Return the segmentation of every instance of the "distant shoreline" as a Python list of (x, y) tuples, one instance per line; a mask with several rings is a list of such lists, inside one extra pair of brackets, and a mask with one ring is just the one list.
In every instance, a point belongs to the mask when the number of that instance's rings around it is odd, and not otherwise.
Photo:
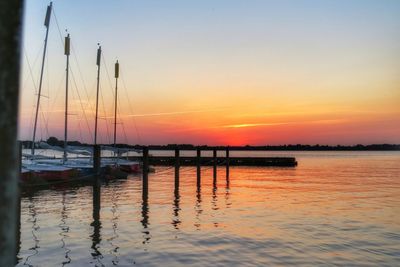
[[(244, 146), (217, 146), (200, 145), (198, 146), (190, 144), (169, 144), (167, 145), (146, 145), (151, 150), (172, 150), (176, 149), (183, 150), (195, 150), (199, 147), (202, 150), (211, 150), (215, 148), (219, 150), (224, 150), (228, 147), (230, 150), (243, 151), (400, 151), (400, 144), (379, 144), (363, 145), (359, 144), (350, 146), (340, 145), (333, 146), (327, 145), (303, 145), (299, 144), (293, 145), (283, 145), (273, 146), (269, 145), (261, 146), (252, 146), (248, 145)], [(63, 147), (63, 141), (53, 137), (51, 137), (46, 141), (49, 145)], [(145, 146), (145, 145), (139, 145), (117, 144), (117, 147), (124, 148), (129, 148), (140, 149)], [(90, 144), (82, 143), (78, 141), (69, 141), (67, 145), (76, 146), (91, 146)], [(32, 143), (31, 141), (21, 141), (24, 148), (30, 148)], [(112, 144), (102, 144), (100, 145), (112, 146)]]

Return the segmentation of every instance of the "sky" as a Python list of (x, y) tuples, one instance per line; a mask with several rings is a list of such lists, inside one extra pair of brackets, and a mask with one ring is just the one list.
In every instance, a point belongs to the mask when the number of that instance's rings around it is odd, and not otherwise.
[[(114, 75), (114, 62), (119, 60), (121, 73), (118, 82), (117, 142), (135, 144), (161, 144), (180, 143), (222, 145), (343, 144), (400, 143), (400, 15), (400, 1), (394, 0), (207, 0), (196, 1), (176, 0), (134, 0), (104, 1), (54, 0), (50, 25), (37, 132), (37, 139), (45, 140), (52, 135), (63, 140), (64, 130), (66, 57), (64, 53), (63, 40), (68, 30), (71, 37), (72, 49), (70, 59), (68, 139), (93, 143), (96, 88), (96, 51), (99, 42), (103, 52), (100, 70), (99, 143), (112, 143), (113, 133), (115, 80)], [(45, 33), (44, 18), (48, 1), (26, 0), (24, 20), (20, 109), (20, 139), (31, 140)]]

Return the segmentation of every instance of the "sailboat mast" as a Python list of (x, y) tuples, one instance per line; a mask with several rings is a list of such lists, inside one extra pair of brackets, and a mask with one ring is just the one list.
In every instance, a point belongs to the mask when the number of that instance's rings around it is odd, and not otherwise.
[(64, 137), (64, 148), (63, 161), (66, 162), (67, 158), (67, 142), (68, 122), (68, 92), (69, 72), (69, 65), (70, 45), (70, 35), (68, 34), (65, 38), (65, 45), (66, 65), (66, 86), (65, 105), (65, 118)]
[(99, 92), (100, 74), (100, 70), (101, 52), (101, 47), (100, 45), (97, 51), (97, 58), (96, 63), (98, 67), (97, 78), (97, 86), (96, 103), (96, 107), (95, 120), (95, 124), (94, 141), (95, 146), (97, 143), (97, 137), (98, 119), (98, 108)]
[(41, 93), (43, 77), (44, 70), (45, 58), (46, 54), (48, 37), (50, 21), (51, 14), (52, 8), (52, 3), (51, 1), (47, 8), (44, 24), (46, 27), (46, 33), (44, 46), (43, 53), (41, 69), (40, 77), (38, 94), (36, 108), (35, 118), (33, 132), (31, 154), (34, 155), (35, 151), (35, 141), (36, 135), (37, 123), (39, 111)]
[(117, 105), (118, 87), (119, 69), (119, 64), (117, 59), (117, 62), (115, 64), (115, 77), (116, 81), (115, 90), (115, 104), (114, 121), (114, 147), (116, 147), (116, 134), (117, 116)]

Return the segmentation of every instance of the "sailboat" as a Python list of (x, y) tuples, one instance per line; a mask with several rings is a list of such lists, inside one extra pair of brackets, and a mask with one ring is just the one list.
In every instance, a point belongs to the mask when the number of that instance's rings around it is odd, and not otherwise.
[[(42, 63), (40, 75), (39, 89), (37, 101), (31, 151), (31, 155), (25, 155), (27, 159), (23, 161), (21, 172), (21, 176), (24, 180), (28, 180), (33, 177), (36, 178), (41, 178), (45, 180), (65, 180), (71, 177), (82, 176), (93, 174), (93, 162), (92, 157), (80, 158), (68, 158), (67, 155), (69, 153), (89, 155), (93, 155), (92, 151), (82, 151), (82, 149), (77, 151), (68, 146), (68, 94), (69, 72), (70, 38), (69, 34), (65, 37), (64, 50), (66, 57), (66, 80), (65, 103), (64, 148), (51, 146), (43, 142), (39, 142), (39, 147), (46, 149), (57, 150), (63, 152), (62, 158), (51, 158), (40, 155), (35, 155), (35, 141), (37, 126), (37, 122), (39, 110), (43, 76), (51, 14), (52, 10), (52, 3), (51, 1), (47, 9), (44, 25), (46, 26), (46, 35), (44, 45)], [(114, 174), (119, 177), (127, 177), (120, 172), (128, 173), (140, 172), (140, 163), (136, 161), (130, 161), (116, 157), (116, 159), (102, 159), (101, 168), (111, 170), (111, 174)], [(97, 69), (97, 83), (96, 106), (95, 126), (94, 137), (94, 144), (97, 145), (98, 117), (99, 85), (100, 81), (101, 46), (99, 45), (97, 52), (97, 57), (96, 61)], [(116, 80), (114, 130), (114, 145), (113, 149), (119, 157), (123, 150), (116, 148), (116, 131), (117, 109), (117, 97), (119, 70), (118, 60), (115, 65), (115, 76)]]
[(30, 157), (26, 160), (22, 162), (21, 175), (22, 179), (40, 178), (46, 180), (63, 180), (75, 175), (76, 171), (75, 169), (65, 166), (58, 166), (41, 162), (35, 161), (35, 142), (39, 110), (44, 68), (46, 54), (49, 29), (50, 24), (50, 20), (52, 9), (52, 3), (51, 1), (47, 8), (44, 24), (46, 28), (46, 32), (44, 45), (43, 52), (41, 70), (40, 75), (38, 95), (36, 109), (34, 125), (32, 142), (31, 153)]
[[(37, 161), (39, 162), (53, 166), (57, 168), (61, 167), (71, 169), (75, 171), (76, 176), (84, 177), (93, 174), (93, 161), (91, 157), (81, 158), (68, 158), (66, 153), (82, 154), (91, 156), (93, 154), (92, 151), (75, 150), (70, 148), (68, 145), (68, 88), (69, 66), (70, 44), (70, 35), (68, 34), (65, 38), (64, 47), (65, 45), (64, 53), (66, 56), (66, 87), (65, 102), (64, 143), (64, 148), (53, 146), (51, 146), (46, 143), (41, 142), (40, 145), (42, 148), (47, 149), (58, 150), (63, 152), (63, 158), (47, 159), (42, 159)], [(101, 47), (99, 47), (98, 52), (98, 58), (101, 53)], [(96, 133), (95, 138), (96, 140)]]
[(115, 64), (115, 66), (114, 70), (115, 70), (114, 74), (116, 82), (115, 85), (115, 94), (114, 115), (114, 140), (113, 138), (114, 155), (117, 157), (115, 161), (115, 165), (121, 170), (128, 173), (136, 173), (140, 172), (140, 163), (137, 161), (131, 161), (118, 157), (125, 151), (121, 149), (118, 149), (116, 145), (117, 127), (117, 115), (118, 93), (118, 88), (119, 68), (119, 64), (118, 59)]

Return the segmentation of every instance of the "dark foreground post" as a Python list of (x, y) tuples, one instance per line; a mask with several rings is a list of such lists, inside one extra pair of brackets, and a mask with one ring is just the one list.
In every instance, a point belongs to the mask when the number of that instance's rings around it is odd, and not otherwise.
[(18, 187), (19, 169), (18, 147), (16, 139), (18, 135), (17, 128), (19, 89), (20, 59), (21, 28), (23, 5), (23, 0), (11, 0), (7, 1), (0, 1), (0, 105), (1, 109), (0, 114), (0, 184), (0, 266), (15, 266), (16, 250), (17, 204), (19, 198)]
[(217, 172), (217, 151), (215, 147), (213, 150), (213, 182), (214, 186), (216, 184)]
[(197, 163), (196, 161), (197, 165), (197, 188), (200, 188), (201, 182), (201, 152), (200, 147), (197, 147)]
[(180, 161), (180, 152), (178, 148), (176, 148), (175, 151), (175, 188), (176, 190), (179, 186), (179, 177)]
[(96, 179), (98, 179), (99, 174), (100, 176), (101, 162), (101, 149), (99, 145), (94, 145), (93, 150), (93, 169), (95, 176)]
[(149, 163), (149, 158), (148, 160), (149, 155), (149, 151), (148, 147), (143, 147), (143, 169), (142, 187), (143, 195), (146, 195), (147, 197), (148, 189), (148, 181)]
[(230, 164), (229, 160), (230, 162), (229, 155), (229, 147), (226, 147), (226, 175), (227, 183), (229, 183), (229, 162)]
[(19, 169), (18, 167), (19, 170), (19, 173), (21, 173), (22, 169), (22, 157), (23, 153), (22, 152), (23, 148), (22, 141), (18, 141), (18, 155), (19, 161), (18, 160), (19, 167), (18, 165)]
[[(16, 237), (16, 251), (15, 264), (19, 263), (18, 262), (18, 255), (20, 251), (21, 239), (21, 197), (20, 190), (18, 190), (17, 197), (17, 218)], [(19, 173), (21, 173), (22, 167), (22, 142), (20, 141), (18, 141), (18, 147), (19, 169)]]

